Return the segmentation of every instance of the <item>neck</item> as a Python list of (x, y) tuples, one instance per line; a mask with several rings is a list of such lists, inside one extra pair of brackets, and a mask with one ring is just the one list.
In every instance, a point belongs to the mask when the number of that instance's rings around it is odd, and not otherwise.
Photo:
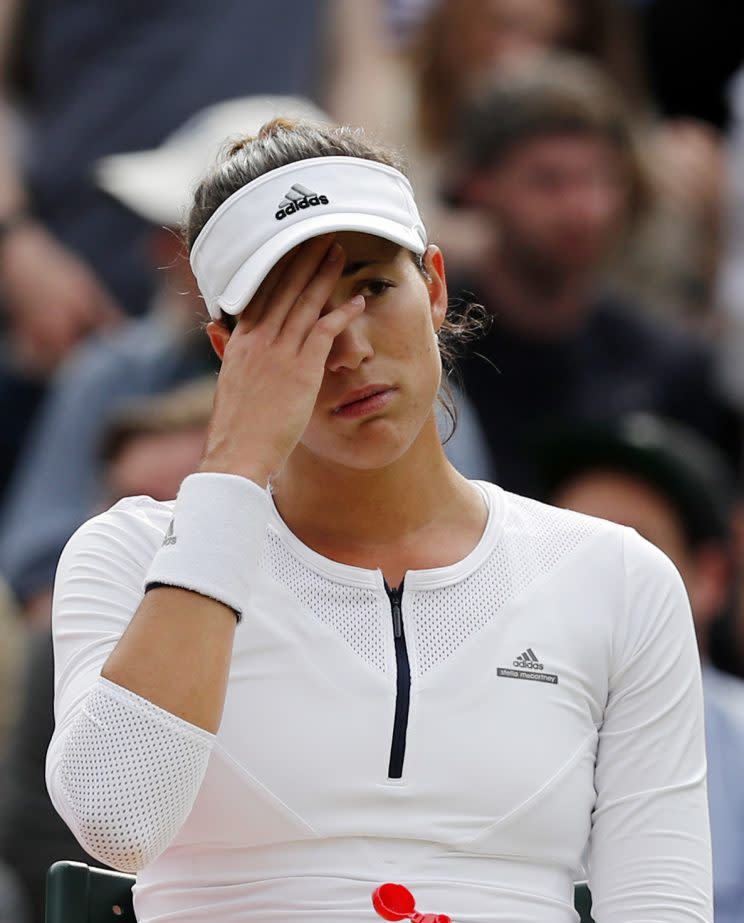
[[(395, 570), (394, 559), (416, 545), (419, 540), (446, 525), (456, 531), (473, 531), (474, 521), (481, 532), (484, 523), (483, 504), (474, 487), (453, 468), (443, 453), (433, 414), (410, 449), (392, 464), (380, 469), (362, 470), (331, 463), (314, 455), (301, 446), (296, 449), (273, 484), (274, 500), (285, 523), (300, 540), (322, 554), (347, 563), (365, 567), (382, 567), (386, 574)], [(401, 573), (412, 566), (440, 566), (440, 561), (415, 561), (401, 561)], [(457, 553), (450, 563), (462, 556), (459, 548)], [(420, 548), (426, 547), (426, 541), (420, 541)]]
[(591, 276), (586, 272), (562, 273), (545, 270), (541, 271), (533, 265), (526, 265), (526, 261), (501, 251), (492, 258), (485, 273), (484, 290), (488, 309), (494, 311), (505, 325), (519, 333), (539, 339), (553, 339), (572, 332), (585, 316), (590, 298)]

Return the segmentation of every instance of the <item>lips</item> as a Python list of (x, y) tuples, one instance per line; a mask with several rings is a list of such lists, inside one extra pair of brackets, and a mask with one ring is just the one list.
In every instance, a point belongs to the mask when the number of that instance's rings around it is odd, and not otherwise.
[(380, 384), (374, 384), (346, 392), (339, 403), (333, 409), (333, 416), (338, 420), (362, 420), (366, 417), (377, 417), (390, 403), (394, 399), (396, 391), (394, 385)]
[(365, 387), (354, 390), (344, 395), (339, 403), (333, 408), (333, 413), (337, 413), (354, 404), (365, 400), (378, 394), (391, 390), (391, 386), (384, 384), (373, 384)]

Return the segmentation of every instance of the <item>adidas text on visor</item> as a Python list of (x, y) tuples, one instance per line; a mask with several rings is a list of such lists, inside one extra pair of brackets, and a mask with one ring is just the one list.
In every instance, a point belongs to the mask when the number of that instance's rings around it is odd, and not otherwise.
[(426, 248), (426, 233), (415, 203), (410, 183), (399, 171), (386, 165), (360, 158), (339, 156), (313, 158), (290, 164), (265, 174), (238, 190), (216, 210), (198, 236), (191, 251), (190, 262), (211, 317), (219, 320), (221, 310), (233, 316), (241, 313), (271, 269), (284, 254), (303, 241), (329, 232), (340, 231), (364, 232), (390, 240), (421, 256)]

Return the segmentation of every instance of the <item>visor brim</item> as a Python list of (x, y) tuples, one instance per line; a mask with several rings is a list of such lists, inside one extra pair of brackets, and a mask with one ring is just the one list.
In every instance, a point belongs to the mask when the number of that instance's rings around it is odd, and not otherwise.
[(233, 316), (241, 313), (256, 293), (261, 284), (273, 267), (282, 257), (296, 246), (310, 239), (327, 233), (347, 231), (365, 233), (389, 240), (419, 255), (423, 254), (426, 248), (423, 227), (408, 227), (384, 217), (361, 213), (334, 213), (309, 217), (281, 230), (249, 257), (238, 269), (213, 304), (208, 305), (209, 312), (213, 319), (219, 319), (220, 311)]

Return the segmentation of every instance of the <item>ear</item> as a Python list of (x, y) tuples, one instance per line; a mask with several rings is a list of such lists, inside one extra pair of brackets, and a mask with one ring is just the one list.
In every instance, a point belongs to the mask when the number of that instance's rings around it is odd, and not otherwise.
[(220, 360), (222, 360), (224, 355), (225, 349), (230, 338), (231, 332), (222, 324), (212, 320), (206, 325), (206, 332), (210, 340), (213, 349)]
[(426, 283), (429, 293), (432, 321), (435, 332), (439, 330), (446, 316), (448, 304), (448, 296), (446, 278), (443, 255), (439, 247), (430, 243), (423, 256), (423, 263), (429, 277)]

